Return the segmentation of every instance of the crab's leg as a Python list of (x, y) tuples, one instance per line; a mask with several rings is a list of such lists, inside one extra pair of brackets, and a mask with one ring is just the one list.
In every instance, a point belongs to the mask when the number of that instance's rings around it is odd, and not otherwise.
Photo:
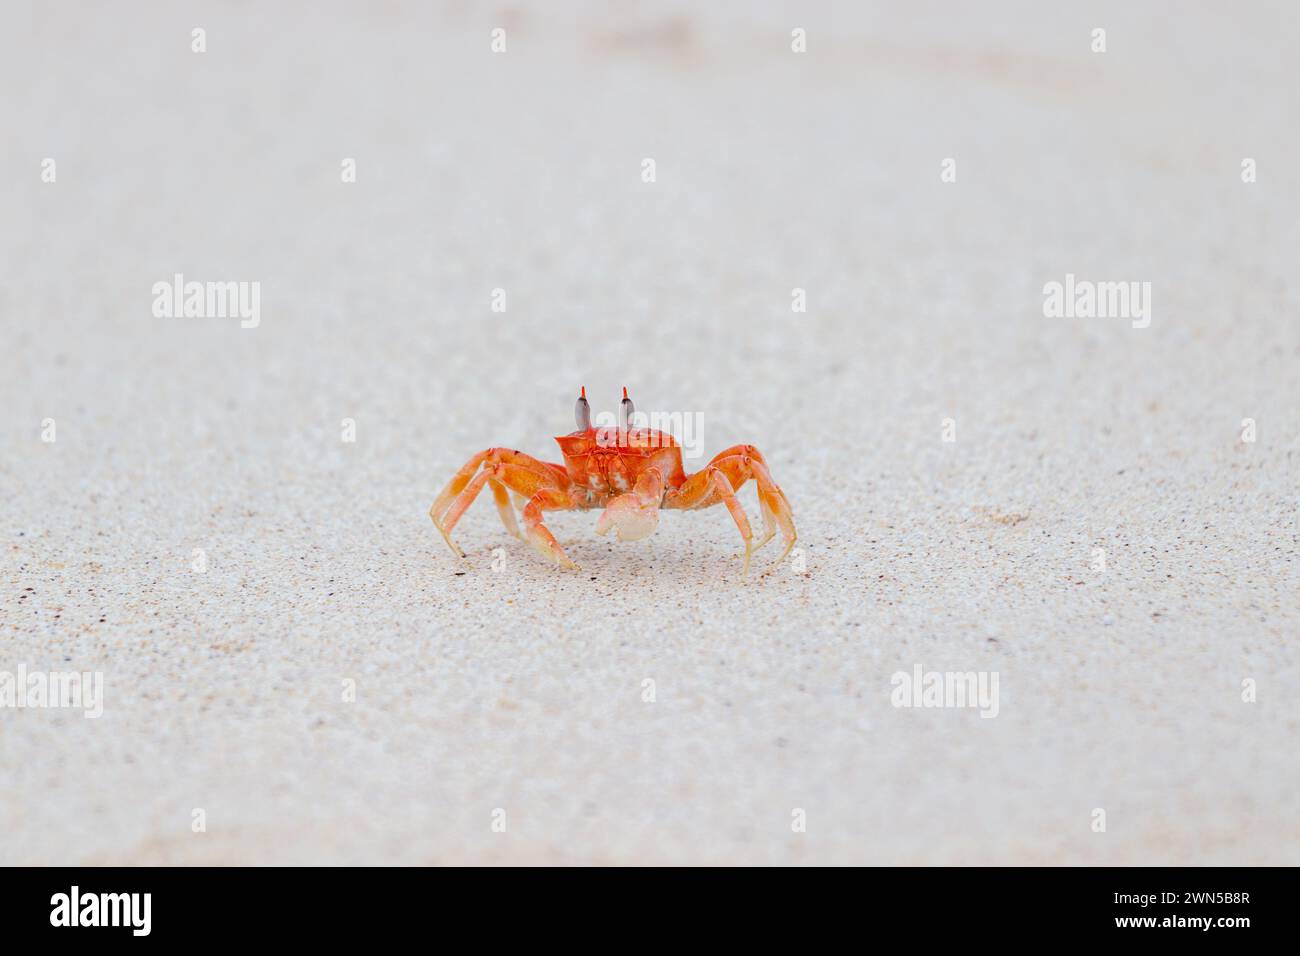
[[(714, 461), (740, 455), (743, 463), (748, 466), (744, 478), (754, 477), (758, 486), (757, 466), (765, 466), (765, 460), (757, 448), (751, 445), (737, 445), (725, 450), (715, 457)], [(755, 552), (760, 549), (774, 537), (778, 529), (778, 520), (769, 499), (763, 494), (760, 486), (758, 497), (760, 509), (764, 524), (764, 535), (752, 546)]]
[(766, 530), (764, 538), (758, 546), (766, 543), (775, 533), (777, 526), (781, 531), (785, 545), (783, 552), (773, 565), (780, 564), (790, 552), (797, 539), (797, 533), (788, 501), (779, 486), (773, 480), (764, 462), (756, 457), (750, 463), (758, 489), (758, 495), (764, 518)]
[[(490, 481), (501, 519), (508, 532), (519, 538), (519, 531), (503, 484), (509, 484), (512, 490), (530, 496), (538, 487), (557, 486), (561, 483), (560, 470), (523, 453), (503, 448), (490, 448), (473, 456), (456, 474), (435, 500), (430, 509), (430, 517), (453, 552), (462, 557), (464, 553), (451, 539), (450, 534), (456, 523), (477, 496), (485, 483)], [(518, 472), (515, 483), (503, 482), (503, 469), (508, 467)]]
[(679, 489), (669, 491), (664, 500), (664, 507), (687, 509), (707, 507), (720, 501), (725, 503), (743, 539), (745, 547), (742, 575), (747, 574), (752, 549), (752, 532), (748, 518), (735, 495), (735, 489), (744, 483), (746, 476), (738, 455), (722, 459), (716, 459), (703, 469), (690, 476)]
[(760, 491), (758, 496), (764, 525), (764, 533), (761, 539), (756, 542), (754, 546), (755, 551), (760, 549), (776, 535), (778, 528), (777, 520), (774, 511)]
[(558, 542), (543, 522), (543, 510), (552, 510), (568, 509), (574, 506), (568, 494), (557, 489), (547, 488), (536, 492), (522, 511), (528, 542), (542, 554), (560, 566), (571, 569), (578, 569), (578, 565), (569, 559)]
[(435, 524), (451, 548), (461, 557), (465, 557), (463, 550), (451, 540), (451, 533), (459, 519), (473, 502), (493, 473), (493, 469), (498, 466), (492, 465), (478, 472), (445, 512), (441, 521), (435, 519)]
[(452, 503), (470, 481), (486, 457), (497, 449), (487, 449), (471, 457), (457, 472), (435, 499), (429, 511), (431, 519), (453, 552), (464, 558), (464, 552), (452, 542), (443, 522), (444, 516)]
[(759, 550), (775, 536), (780, 527), (783, 531), (783, 537), (790, 543), (786, 550), (787, 554), (796, 536), (788, 503), (782, 491), (771, 478), (765, 459), (759, 450), (751, 445), (737, 445), (725, 450), (715, 457), (714, 461), (740, 454), (749, 466), (749, 477), (753, 477), (758, 489), (758, 498), (764, 523), (764, 535), (754, 546), (754, 551)]
[(514, 537), (522, 540), (523, 536), (520, 534), (510, 497), (505, 486), (498, 481), (489, 479), (489, 482), (500, 517), (508, 532)]
[(596, 532), (603, 536), (613, 527), (620, 541), (638, 540), (652, 534), (657, 525), (659, 509), (664, 490), (664, 478), (659, 468), (652, 466), (641, 473), (631, 491), (617, 496), (610, 501), (597, 522)]
[[(746, 543), (745, 568), (747, 572), (750, 554), (766, 543), (780, 529), (786, 544), (785, 550), (776, 563), (780, 563), (792, 548), (797, 536), (789, 504), (783, 493), (773, 480), (760, 452), (753, 445), (736, 445), (718, 454), (705, 468), (689, 477), (679, 489), (669, 491), (664, 500), (664, 507), (688, 509), (708, 507), (721, 501), (727, 505)], [(766, 535), (752, 548), (748, 520), (734, 494), (751, 476), (756, 482)], [(725, 479), (726, 488), (717, 476)]]

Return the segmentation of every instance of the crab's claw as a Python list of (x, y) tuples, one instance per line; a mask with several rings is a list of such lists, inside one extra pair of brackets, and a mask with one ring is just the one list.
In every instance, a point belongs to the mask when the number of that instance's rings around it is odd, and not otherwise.
[(657, 526), (664, 486), (663, 475), (657, 467), (651, 467), (640, 475), (631, 492), (620, 495), (611, 500), (598, 520), (596, 527), (597, 534), (604, 535), (613, 527), (620, 541), (641, 540), (653, 533)]
[(659, 512), (658, 501), (643, 504), (634, 492), (621, 495), (612, 499), (596, 523), (596, 532), (604, 536), (612, 527), (620, 541), (630, 541), (639, 540), (652, 534), (657, 526)]

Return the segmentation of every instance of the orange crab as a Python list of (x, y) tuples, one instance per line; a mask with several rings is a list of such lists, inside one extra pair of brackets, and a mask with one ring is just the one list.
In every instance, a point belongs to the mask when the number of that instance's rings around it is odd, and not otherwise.
[[(468, 459), (430, 507), (430, 517), (452, 551), (464, 558), (464, 552), (450, 539), (453, 528), (486, 484), (491, 487), (502, 522), (511, 535), (525, 540), (557, 565), (577, 569), (543, 522), (544, 511), (604, 508), (595, 528), (601, 536), (613, 528), (620, 540), (639, 540), (655, 531), (660, 509), (700, 509), (724, 502), (737, 525), (745, 545), (743, 574), (747, 574), (752, 552), (763, 546), (780, 530), (786, 547), (777, 564), (789, 553), (797, 537), (788, 501), (769, 473), (764, 458), (753, 445), (737, 445), (720, 452), (701, 470), (688, 476), (683, 468), (680, 446), (669, 433), (630, 425), (634, 407), (624, 387), (618, 426), (593, 428), (584, 386), (575, 408), (577, 431), (557, 438), (565, 464), (548, 463), (510, 448), (489, 448)], [(756, 482), (765, 528), (764, 537), (755, 545), (747, 516), (735, 493), (750, 478)], [(526, 501), (522, 512), (526, 533), (521, 536), (507, 488)]]

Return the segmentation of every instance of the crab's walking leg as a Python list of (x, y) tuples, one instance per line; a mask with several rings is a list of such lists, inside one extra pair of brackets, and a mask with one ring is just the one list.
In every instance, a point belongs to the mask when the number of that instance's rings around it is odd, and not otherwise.
[(597, 522), (596, 532), (603, 536), (613, 527), (620, 541), (639, 540), (653, 533), (657, 525), (660, 505), (664, 490), (664, 478), (658, 467), (651, 466), (639, 476), (631, 492), (622, 494), (611, 500)]
[(751, 528), (746, 514), (735, 494), (734, 488), (743, 483), (743, 479), (734, 485), (722, 469), (716, 467), (709, 470), (709, 478), (711, 483), (717, 490), (741, 533), (745, 546), (742, 570), (742, 577), (747, 575), (753, 549)]
[(569, 509), (573, 506), (569, 495), (556, 489), (542, 489), (535, 493), (523, 510), (523, 518), (526, 530), (527, 540), (542, 554), (560, 566), (571, 569), (578, 569), (578, 565), (569, 559), (558, 542), (543, 522), (543, 510)]
[(773, 480), (764, 462), (759, 458), (754, 458), (750, 464), (758, 489), (758, 495), (764, 518), (766, 531), (763, 539), (758, 546), (766, 543), (775, 534), (778, 526), (782, 534), (785, 545), (783, 552), (773, 564), (780, 564), (790, 552), (797, 539), (797, 533), (788, 501), (783, 492)]
[(488, 449), (473, 456), (461, 467), (439, 494), (431, 506), (429, 513), (432, 520), (451, 550), (459, 556), (464, 558), (464, 553), (450, 538), (449, 531), (444, 525), (443, 518), (454, 499), (462, 492), (484, 460), (494, 449)]
[(738, 445), (724, 451), (715, 457), (715, 461), (738, 455), (747, 467), (747, 477), (754, 478), (758, 491), (758, 497), (765, 528), (764, 535), (754, 546), (754, 551), (758, 550), (774, 537), (779, 528), (787, 545), (781, 557), (775, 563), (779, 563), (789, 552), (797, 536), (788, 502), (783, 493), (771, 477), (764, 458), (757, 448), (751, 445)]
[(487, 481), (493, 474), (493, 470), (500, 466), (492, 465), (480, 471), (464, 489), (447, 510), (441, 523), (435, 521), (447, 542), (461, 557), (465, 556), (463, 551), (451, 541), (450, 535), (454, 527), (460, 518), (473, 502)]
[(491, 448), (474, 455), (456, 474), (430, 507), (430, 517), (453, 552), (462, 557), (464, 553), (451, 539), (450, 535), (456, 523), (478, 495), (485, 483), (490, 483), (502, 522), (512, 535), (521, 537), (505, 487), (525, 497), (533, 495), (540, 487), (557, 487), (562, 481), (557, 468), (522, 453), (502, 448)]
[[(733, 456), (726, 459), (716, 459), (703, 469), (688, 478), (681, 488), (669, 492), (665, 499), (665, 507), (688, 509), (706, 507), (720, 500), (725, 503), (743, 539), (745, 547), (742, 575), (747, 574), (752, 549), (752, 531), (746, 514), (735, 495), (735, 488), (743, 484), (745, 477), (739, 474), (739, 457)], [(734, 479), (727, 474), (728, 469), (737, 475)]]
[[(747, 573), (751, 553), (766, 543), (780, 529), (786, 544), (785, 550), (776, 563), (780, 563), (792, 548), (797, 536), (789, 504), (780, 488), (773, 481), (760, 452), (752, 445), (738, 445), (720, 452), (705, 468), (689, 477), (679, 489), (669, 491), (664, 500), (664, 507), (688, 509), (708, 507), (721, 501), (726, 504), (740, 530), (746, 546), (744, 568)], [(755, 480), (765, 527), (765, 536), (755, 545), (750, 544), (752, 535), (747, 518), (734, 493), (751, 477)]]
[(510, 534), (517, 539), (523, 539), (518, 527), (513, 506), (506, 488), (503, 484), (498, 481), (489, 479), (489, 484), (493, 493), (495, 502), (502, 522)]

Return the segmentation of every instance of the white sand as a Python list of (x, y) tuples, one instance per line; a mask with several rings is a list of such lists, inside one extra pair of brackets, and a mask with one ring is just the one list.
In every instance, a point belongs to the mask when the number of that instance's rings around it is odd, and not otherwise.
[[(1298, 605), (1300, 135), (1293, 4), (1116, 4), (1069, 12), (1030, 3), (789, 7), (587, 4), (555, 14), (392, 3), (347, 13), (322, 5), (12, 4), (0, 40), (0, 406), (3, 410), (0, 668), (102, 670), (105, 714), (95, 721), (66, 710), (0, 710), (0, 863), (632, 862), (801, 863), (1300, 863)], [(595, 512), (557, 515), (549, 522), (583, 572), (557, 573), (506, 536), (486, 494), (455, 530), (469, 559), (454, 560), (425, 515), (434, 493), (472, 452), (498, 443), (554, 459), (579, 384), (606, 410), (626, 383), (642, 409), (700, 412), (708, 455), (745, 439), (760, 446), (793, 504), (806, 566), (738, 580), (740, 540), (724, 509), (665, 516), (653, 539), (621, 545), (594, 536)], [(1152, 320), (1044, 318), (1041, 288), (1066, 276), (1152, 282)], [(179, 271), (191, 279), (260, 281), (261, 320), (153, 317), (151, 285)], [(889, 676), (919, 663), (929, 670), (998, 672), (1000, 711), (894, 709)], [(507, 27), (508, 53), (488, 52), (493, 26)], [(792, 27), (808, 29), (808, 54), (789, 52)], [(1108, 53), (1088, 51), (1092, 27), (1108, 29)], [(191, 27), (207, 28), (208, 53), (190, 53)], [(358, 183), (340, 184), (341, 158), (357, 158)], [(1241, 183), (1241, 158), (1257, 159), (1259, 182)], [(808, 313), (791, 313), (791, 288), (807, 289)], [(940, 161), (957, 158), (958, 182), (940, 183)], [(57, 183), (40, 182), (42, 158), (57, 159)], [(508, 313), (488, 310), (495, 287), (507, 289)], [(640, 182), (642, 158), (656, 159), (657, 183)], [(341, 419), (356, 420), (356, 443), (340, 442)]]

